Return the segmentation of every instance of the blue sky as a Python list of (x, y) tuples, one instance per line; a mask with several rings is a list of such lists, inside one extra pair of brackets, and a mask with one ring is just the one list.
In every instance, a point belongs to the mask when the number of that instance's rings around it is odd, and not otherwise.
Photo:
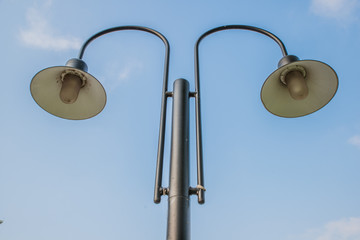
[[(144, 0), (116, 1), (0, 0), (0, 54), (1, 84), (0, 105), (2, 110), (0, 148), (0, 219), (4, 221), (0, 226), (0, 240), (147, 239), (166, 239), (167, 197), (158, 206), (152, 202), (160, 107), (164, 49), (161, 41), (147, 33), (130, 31), (110, 34), (94, 41), (83, 55), (90, 73), (101, 81), (107, 93), (107, 105), (99, 115), (88, 120), (74, 121), (61, 119), (44, 112), (31, 98), (29, 87), (32, 76), (46, 67), (64, 65), (69, 58), (77, 57), (80, 46), (91, 35), (106, 28), (124, 25), (139, 25), (153, 28), (166, 36), (171, 45), (170, 68), (170, 91), (175, 78), (189, 79), (191, 91), (194, 89), (193, 48), (198, 36), (212, 28), (229, 24), (246, 24), (266, 29), (277, 35), (285, 44), (289, 53), (296, 55), (301, 59), (312, 59), (325, 62), (334, 68), (339, 77), (339, 89), (333, 100), (321, 110), (308, 116), (292, 119), (279, 118), (266, 111), (260, 100), (260, 89), (265, 79), (275, 70), (282, 55), (277, 45), (271, 40), (257, 33), (233, 30), (214, 34), (203, 41), (200, 50), (206, 201), (205, 205), (198, 205), (195, 197), (191, 197), (191, 239), (305, 240), (360, 240), (360, 111), (359, 104), (360, 0), (340, 0), (272, 1), (260, 0), (186, 1)], [(191, 185), (196, 186), (195, 159), (194, 103), (191, 99)], [(168, 186), (169, 146), (171, 120), (168, 116), (164, 185)]]

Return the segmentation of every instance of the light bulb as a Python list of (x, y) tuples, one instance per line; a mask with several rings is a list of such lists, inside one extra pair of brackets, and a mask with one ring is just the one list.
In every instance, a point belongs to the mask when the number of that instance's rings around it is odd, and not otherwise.
[(305, 99), (308, 95), (308, 88), (305, 79), (303, 75), (300, 71), (294, 70), (295, 71), (288, 72), (285, 77), (286, 86), (287, 86), (291, 97), (295, 100), (300, 100)]
[(62, 82), (62, 86), (60, 92), (60, 99), (66, 104), (71, 104), (75, 102), (77, 100), (79, 92), (82, 86), (82, 81), (79, 76), (78, 76), (74, 74), (66, 74), (63, 79)]

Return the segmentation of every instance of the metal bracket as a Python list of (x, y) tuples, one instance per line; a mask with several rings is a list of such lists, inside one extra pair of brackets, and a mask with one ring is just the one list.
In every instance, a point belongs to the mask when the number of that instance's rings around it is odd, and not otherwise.
[(198, 92), (189, 92), (189, 97), (196, 97), (197, 93)]
[(198, 186), (194, 188), (192, 187), (189, 188), (189, 194), (192, 195), (199, 195), (199, 191), (201, 190), (206, 191), (205, 187), (200, 185), (196, 185)]
[(169, 188), (161, 188), (159, 189), (160, 195), (168, 195), (169, 193)]

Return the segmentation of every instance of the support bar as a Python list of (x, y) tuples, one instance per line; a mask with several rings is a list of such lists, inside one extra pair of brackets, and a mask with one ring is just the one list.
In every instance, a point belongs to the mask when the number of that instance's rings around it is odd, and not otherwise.
[(118, 27), (110, 28), (99, 32), (92, 36), (85, 42), (81, 48), (79, 55), (79, 59), (82, 59), (86, 48), (91, 42), (99, 37), (113, 32), (125, 30), (137, 30), (147, 32), (152, 34), (156, 36), (162, 40), (165, 46), (165, 58), (163, 80), (162, 98), (161, 105), (160, 122), (159, 131), (158, 152), (157, 156), (156, 171), (155, 181), (154, 196), (154, 203), (160, 203), (161, 199), (162, 189), (161, 185), (162, 185), (163, 159), (164, 153), (165, 131), (166, 120), (167, 98), (168, 80), (170, 48), (168, 41), (162, 34), (152, 29), (144, 27), (138, 26), (120, 26)]
[(286, 48), (282, 41), (276, 36), (270, 32), (263, 29), (251, 26), (243, 25), (227, 25), (211, 29), (200, 36), (195, 45), (195, 93), (196, 91), (195, 100), (196, 122), (196, 133), (197, 155), (197, 178), (198, 186), (202, 187), (198, 189), (198, 202), (202, 205), (205, 201), (205, 196), (203, 166), (203, 156), (202, 143), (201, 120), (200, 97), (200, 85), (199, 62), (199, 45), (202, 40), (207, 36), (213, 33), (220, 31), (234, 29), (247, 30), (257, 32), (267, 36), (274, 40), (280, 47), (283, 55), (284, 56), (288, 55)]

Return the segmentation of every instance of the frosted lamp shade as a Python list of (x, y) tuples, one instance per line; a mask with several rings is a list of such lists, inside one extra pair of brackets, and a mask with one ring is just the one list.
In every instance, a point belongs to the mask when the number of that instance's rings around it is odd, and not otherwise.
[[(103, 87), (99, 81), (88, 73), (75, 68), (64, 66), (60, 66), (56, 67), (51, 67), (41, 71), (35, 75), (31, 82), (30, 88), (32, 96), (38, 105), (46, 111), (56, 116), (67, 119), (75, 120), (88, 119), (100, 113), (105, 106), (106, 102), (106, 94)], [(86, 77), (86, 83), (80, 90), (77, 100), (71, 104), (64, 103), (60, 98), (60, 92), (62, 84), (61, 75), (66, 70), (74, 70), (80, 72)]]
[[(310, 114), (318, 110), (327, 104), (334, 96), (338, 87), (338, 77), (334, 70), (326, 64), (318, 61), (310, 60), (301, 60), (283, 66), (279, 68), (268, 77), (262, 87), (261, 94), (261, 99), (266, 109), (273, 114), (278, 116), (291, 118), (303, 116)], [(304, 99), (300, 100), (296, 100), (291, 97), (287, 86), (280, 81), (280, 74), (288, 68), (292, 68), (295, 66), (300, 66), (305, 69), (306, 73), (305, 80), (308, 87), (308, 96)]]

